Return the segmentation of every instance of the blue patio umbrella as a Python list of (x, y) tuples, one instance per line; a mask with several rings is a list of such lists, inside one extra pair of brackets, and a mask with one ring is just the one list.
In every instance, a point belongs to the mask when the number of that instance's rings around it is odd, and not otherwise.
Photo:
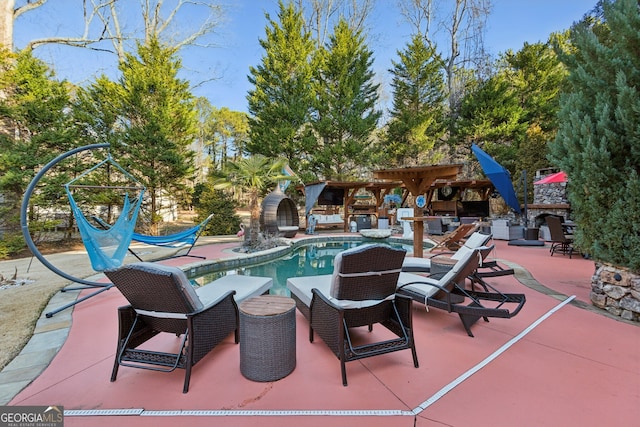
[(513, 186), (509, 171), (497, 162), (490, 156), (475, 144), (472, 144), (471, 148), (479, 162), (486, 176), (493, 184), (508, 205), (519, 214), (521, 213), (520, 205)]

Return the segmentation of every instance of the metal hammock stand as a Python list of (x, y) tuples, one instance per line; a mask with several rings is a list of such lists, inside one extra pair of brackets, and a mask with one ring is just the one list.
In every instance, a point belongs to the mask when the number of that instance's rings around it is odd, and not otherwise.
[[(105, 149), (109, 149), (111, 144), (105, 143), (100, 143), (79, 147), (59, 155), (44, 166), (34, 177), (27, 187), (22, 201), (20, 213), (20, 220), (22, 232), (27, 246), (35, 257), (46, 267), (54, 273), (70, 281), (85, 286), (78, 288), (63, 288), (61, 292), (83, 289), (98, 288), (98, 290), (50, 312), (46, 313), (46, 317), (49, 318), (61, 311), (66, 309), (110, 289), (114, 285), (110, 283), (103, 283), (76, 277), (60, 269), (47, 260), (37, 247), (33, 239), (29, 230), (28, 218), (29, 202), (39, 182), (49, 170), (64, 160), (76, 154), (86, 151)], [(66, 184), (72, 188), (76, 186), (73, 181)], [(120, 168), (124, 174), (130, 176), (124, 169)], [(120, 188), (131, 190), (127, 185)], [(92, 170), (90, 170), (80, 176), (84, 176)], [(98, 187), (96, 186), (86, 186), (89, 187)], [(134, 186), (139, 189), (142, 187)], [(93, 167), (99, 167), (99, 164)]]

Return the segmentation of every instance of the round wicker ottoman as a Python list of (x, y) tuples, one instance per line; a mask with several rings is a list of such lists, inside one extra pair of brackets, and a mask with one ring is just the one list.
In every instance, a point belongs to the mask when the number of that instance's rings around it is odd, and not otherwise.
[(264, 382), (274, 381), (283, 378), (292, 372), (296, 364), (296, 336), (295, 303), (293, 299), (287, 297), (274, 295), (263, 295), (246, 300), (239, 305), (240, 335), (240, 369), (242, 374), (250, 380)]

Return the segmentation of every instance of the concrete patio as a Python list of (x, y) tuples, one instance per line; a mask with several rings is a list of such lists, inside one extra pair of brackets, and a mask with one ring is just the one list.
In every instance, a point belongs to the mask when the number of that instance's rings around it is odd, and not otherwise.
[[(528, 301), (520, 314), (512, 319), (493, 319), (473, 325), (475, 338), (468, 337), (456, 315), (414, 304), (413, 320), (420, 368), (413, 368), (410, 352), (399, 352), (347, 363), (348, 387), (341, 386), (339, 362), (320, 339), (308, 342), (308, 324), (301, 314), (296, 312), (297, 366), (291, 374), (281, 380), (264, 384), (244, 379), (239, 368), (239, 348), (230, 337), (193, 368), (189, 394), (182, 394), (183, 370), (163, 373), (121, 367), (117, 382), (109, 382), (117, 342), (116, 308), (127, 302), (114, 288), (47, 319), (43, 314), (32, 339), (19, 356), (0, 373), (0, 397), (11, 405), (63, 405), (66, 426), (162, 425), (278, 426), (299, 425), (446, 426), (634, 425), (640, 417), (640, 326), (621, 321), (594, 307), (589, 302), (590, 281), (595, 263), (580, 257), (550, 256), (548, 247), (516, 247), (497, 240), (495, 257), (517, 270), (515, 275), (488, 279), (500, 291), (525, 293)], [(209, 261), (230, 258), (239, 241), (212, 242), (196, 247), (192, 253), (205, 256)], [(55, 308), (77, 295), (68, 293), (56, 295), (45, 312)], [(176, 337), (158, 337), (154, 345), (170, 348), (176, 345)], [(162, 263), (186, 267), (194, 258), (175, 258)], [(373, 333), (383, 333), (379, 327)]]

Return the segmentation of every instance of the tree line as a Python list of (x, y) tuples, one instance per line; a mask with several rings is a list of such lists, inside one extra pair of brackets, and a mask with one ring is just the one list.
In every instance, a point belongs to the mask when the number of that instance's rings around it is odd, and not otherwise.
[[(117, 41), (120, 77), (114, 81), (102, 75), (86, 86), (78, 87), (57, 80), (48, 66), (34, 57), (30, 49), (2, 52), (0, 107), (3, 119), (0, 160), (3, 229), (16, 231), (16, 206), (33, 173), (56, 154), (88, 142), (110, 142), (121, 163), (151, 190), (151, 225), (159, 224), (155, 199), (164, 191), (189, 203), (191, 199), (221, 205), (215, 197), (230, 197), (212, 187), (228, 172), (228, 164), (257, 154), (276, 161), (285, 160), (304, 181), (362, 179), (374, 168), (466, 161), (468, 178), (481, 175), (469, 159), (471, 142), (478, 143), (510, 171), (518, 188), (520, 172), (554, 165), (571, 171), (566, 159), (578, 159), (556, 148), (566, 141), (568, 113), (563, 110), (568, 94), (579, 89), (572, 74), (583, 72), (577, 65), (588, 32), (606, 46), (613, 44), (605, 11), (626, 8), (627, 28), (636, 29), (637, 5), (632, 0), (604, 1), (566, 32), (551, 34), (546, 42), (526, 43), (517, 53), (509, 50), (492, 61), (485, 51), (482, 38), (490, 4), (481, 0), (451, 0), (451, 11), (439, 16), (431, 0), (400, 1), (401, 11), (414, 30), (405, 47), (398, 51), (388, 70), (391, 79), (392, 97), (388, 111), (381, 107), (379, 80), (373, 70), (374, 53), (367, 39), (366, 21), (374, 2), (368, 0), (327, 2), (297, 0), (278, 3), (278, 16), (267, 16), (261, 61), (247, 70), (252, 89), (246, 94), (249, 114), (212, 106), (207, 100), (193, 97), (189, 82), (177, 78), (181, 65), (179, 47), (161, 33), (166, 27), (146, 9), (145, 30), (131, 51), (126, 51), (125, 37), (109, 26), (114, 20), (104, 19), (106, 35)], [(435, 42), (433, 23), (448, 25), (450, 37), (444, 49)], [(77, 173), (81, 165), (70, 165), (57, 179)], [(597, 245), (598, 240), (592, 236), (581, 241), (586, 248)], [(42, 195), (58, 201), (55, 186)], [(581, 203), (575, 200), (577, 221), (581, 221)], [(636, 164), (632, 156), (625, 158), (630, 172)], [(121, 6), (117, 0), (103, 3)]]

